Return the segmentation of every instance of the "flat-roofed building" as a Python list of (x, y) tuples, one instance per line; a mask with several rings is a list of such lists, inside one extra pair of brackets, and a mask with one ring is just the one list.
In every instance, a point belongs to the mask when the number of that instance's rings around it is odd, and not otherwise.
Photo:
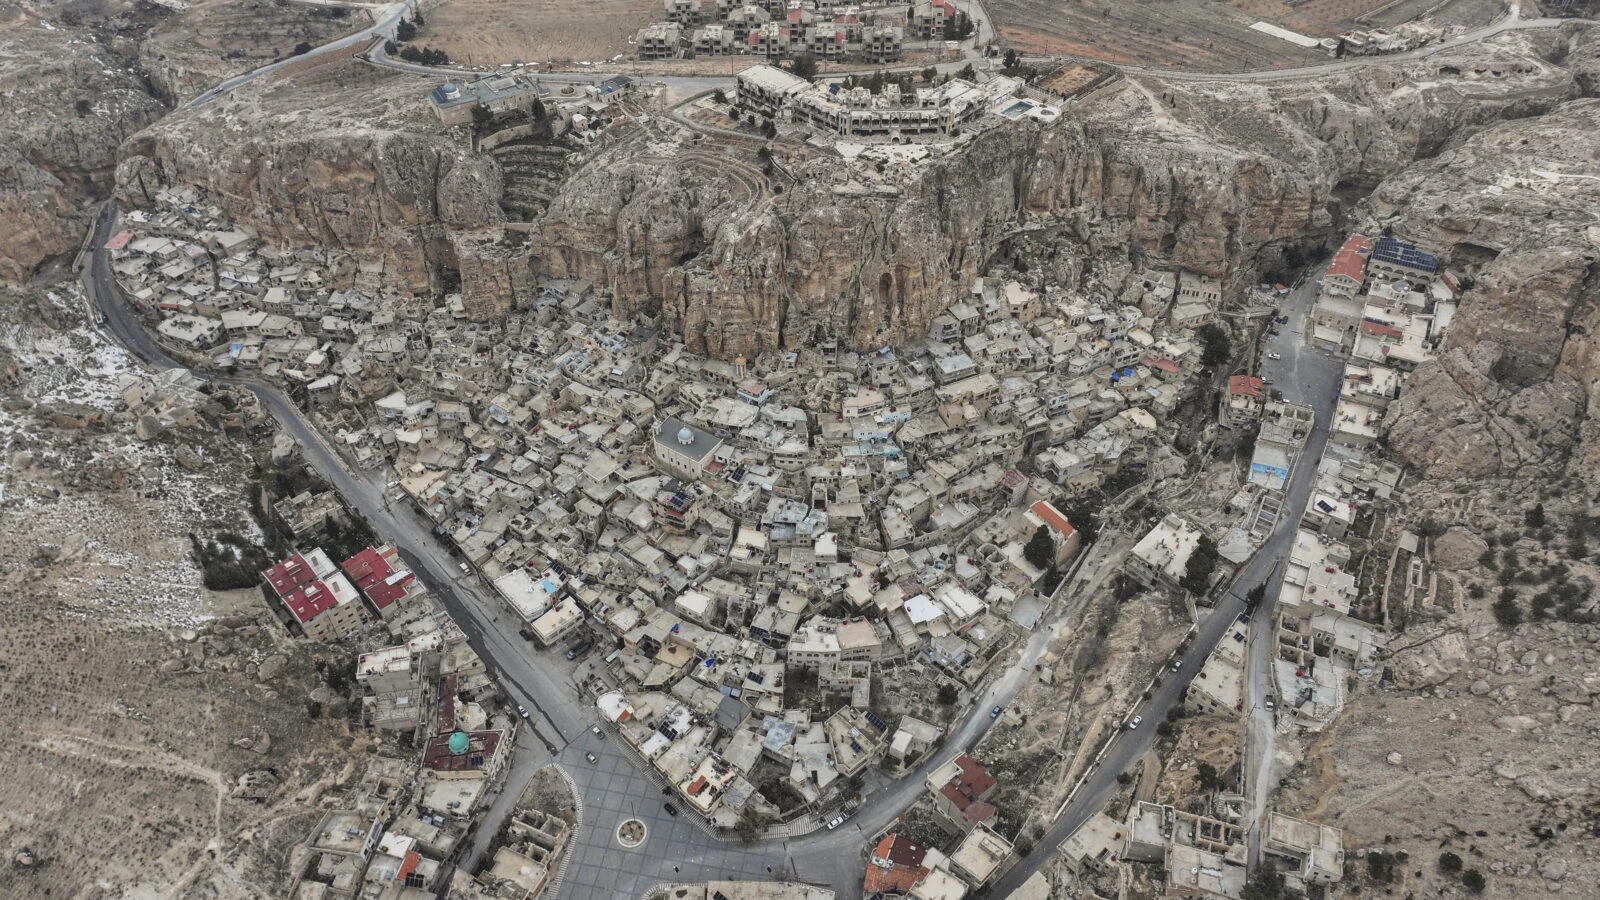
[(707, 465), (711, 463), (718, 448), (722, 446), (722, 440), (715, 435), (697, 428), (678, 419), (669, 417), (662, 420), (656, 430), (653, 442), (654, 455), (663, 468), (682, 479), (691, 481), (701, 479)]

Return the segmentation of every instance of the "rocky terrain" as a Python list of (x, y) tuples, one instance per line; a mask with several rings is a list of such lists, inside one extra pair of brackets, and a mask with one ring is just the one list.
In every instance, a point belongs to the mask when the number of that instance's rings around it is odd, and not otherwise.
[(1024, 235), (1057, 247), (1061, 284), (1074, 286), (1085, 262), (1129, 252), (1150, 263), (1234, 277), (1275, 262), (1283, 248), (1325, 242), (1348, 204), (1383, 178), (1460, 141), (1490, 122), (1545, 113), (1580, 92), (1571, 72), (1546, 60), (1550, 48), (1515, 35), (1474, 50), (1308, 81), (1268, 85), (1130, 80), (1105, 89), (1079, 104), (1053, 128), (1024, 124), (990, 130), (910, 176), (894, 193), (838, 193), (838, 159), (826, 153), (791, 162), (797, 183), (745, 203), (688, 167), (609, 157), (580, 171), (552, 204), (538, 235), (549, 251), (534, 256), (535, 266), (611, 285), (627, 307), (661, 308), (693, 349), (731, 358), (829, 333), (864, 347), (916, 334), (1008, 241)]
[[(118, 409), (117, 377), (134, 369), (125, 355), (85, 325), (85, 306), (69, 288), (46, 292), (0, 288), (0, 519), (0, 602), (9, 623), (0, 639), (0, 752), (8, 762), (0, 786), (0, 897), (153, 896), (284, 897), (287, 852), (320, 815), (319, 796), (349, 773), (348, 762), (365, 749), (319, 669), (342, 670), (350, 659), (336, 648), (317, 648), (289, 639), (256, 590), (208, 592), (190, 558), (190, 533), (255, 535), (238, 485), (248, 479), (248, 456), (205, 423), (142, 441), (131, 415)], [(309, 718), (311, 699), (327, 705), (327, 717)]]
[(282, 246), (320, 246), (358, 251), (383, 264), (385, 282), (423, 292), (460, 267), (454, 248), (476, 243), (451, 240), (450, 232), (490, 228), (504, 220), (498, 204), (502, 173), (491, 156), (473, 154), (463, 136), (446, 134), (424, 104), (432, 80), (344, 61), (323, 66), (287, 79), (254, 83), (200, 109), (178, 111), (124, 145), (117, 177), (117, 198), (129, 208), (143, 206), (162, 187), (194, 183), (241, 221)]
[(38, 17), (16, 6), (0, 6), (0, 117), (9, 124), (0, 131), (0, 279), (17, 280), (30, 273), (49, 257), (77, 250), (92, 215), (88, 202), (108, 196), (121, 142), (161, 116), (166, 110), (149, 92), (125, 56), (83, 28), (70, 28)]

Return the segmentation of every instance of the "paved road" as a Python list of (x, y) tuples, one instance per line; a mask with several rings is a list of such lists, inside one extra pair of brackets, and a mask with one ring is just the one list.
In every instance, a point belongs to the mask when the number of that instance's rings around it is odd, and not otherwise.
[(1117, 775), (1132, 768), (1154, 742), (1156, 726), (1177, 703), (1183, 688), (1244, 610), (1244, 597), (1253, 587), (1267, 582), (1267, 599), (1253, 615), (1253, 621), (1270, 622), (1273, 603), (1281, 578), (1280, 561), (1287, 557), (1314, 481), (1316, 464), (1327, 441), (1342, 370), (1341, 363), (1307, 348), (1291, 354), (1290, 347), (1297, 339), (1287, 331), (1272, 346), (1284, 359), (1270, 362), (1283, 367), (1265, 372), (1288, 398), (1311, 405), (1317, 418), (1301, 458), (1290, 478), (1283, 514), (1259, 551), (1245, 564), (1200, 626), (1181, 662), (1180, 675), (1165, 679), (1146, 700), (1129, 713), (1144, 717), (1140, 728), (1121, 731), (1056, 822), (1036, 845), (1036, 849), (995, 885), (988, 895), (1002, 899), (1045, 864), (1057, 848), (1105, 804), (1115, 790)]
[(198, 107), (223, 94), (265, 75), (271, 74), (287, 66), (330, 53), (335, 53), (384, 38), (392, 38), (402, 16), (411, 9), (416, 0), (405, 0), (375, 8), (362, 4), (351, 5), (371, 10), (376, 22), (371, 28), (358, 31), (317, 47), (303, 54), (286, 58), (224, 81), (184, 104), (185, 108)]

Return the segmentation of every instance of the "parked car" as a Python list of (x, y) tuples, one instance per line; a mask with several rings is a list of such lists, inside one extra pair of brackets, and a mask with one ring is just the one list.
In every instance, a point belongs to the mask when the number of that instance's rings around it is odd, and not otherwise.
[(464, 563), (458, 563), (458, 567), (463, 574), (470, 574), (470, 569), (468, 565)]
[(598, 762), (598, 757), (594, 753), (590, 752), (585, 752), (585, 758), (589, 763), (594, 764)]
[(1267, 354), (1268, 359), (1275, 360), (1281, 360), (1282, 358), (1281, 354), (1276, 352), (1271, 352)]
[(678, 814), (677, 808), (670, 802), (663, 803), (663, 808), (668, 815), (676, 817)]
[(534, 637), (532, 633), (525, 628), (519, 629), (519, 635), (526, 641), (533, 641)]
[(518, 704), (516, 708), (521, 718), (526, 719), (530, 717), (529, 711), (522, 705)]
[(601, 728), (597, 725), (593, 725), (590, 730), (598, 739), (604, 740), (605, 735)]
[(1266, 710), (1271, 711), (1275, 710), (1275, 702), (1272, 696), (1269, 695), (1264, 698), (1264, 706)]
[(1278, 328), (1269, 328), (1269, 334), (1276, 336), (1282, 333)]
[(584, 641), (569, 649), (565, 657), (569, 661), (575, 660), (590, 649), (592, 645), (590, 641)]
[(1182, 666), (1182, 659), (1178, 660), (1175, 660), (1172, 665), (1172, 670), (1176, 672), (1180, 671)]
[(1135, 729), (1142, 723), (1142, 716), (1135, 715), (1129, 722), (1127, 727), (1130, 729)]
[(827, 826), (829, 830), (833, 830), (843, 823), (849, 818), (848, 815), (840, 815), (831, 820)]
[(991, 711), (990, 716), (992, 720), (999, 717), (1003, 710), (1002, 706), (995, 706)]

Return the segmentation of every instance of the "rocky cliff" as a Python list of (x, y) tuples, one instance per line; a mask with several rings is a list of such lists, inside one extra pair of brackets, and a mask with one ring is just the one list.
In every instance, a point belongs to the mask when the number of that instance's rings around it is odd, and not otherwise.
[(1600, 133), (1600, 100), (1584, 99), (1568, 103), (1548, 115), (1500, 124), (1384, 183), (1369, 201), (1376, 228), (1387, 228), (1437, 248), (1469, 286), (1449, 334), (1442, 358), (1419, 368), (1389, 413), (1390, 445), (1407, 461), (1442, 479), (1507, 474), (1529, 464), (1546, 464), (1553, 473), (1572, 460), (1575, 469), (1594, 475), (1600, 451), (1585, 413), (1600, 397), (1600, 345), (1600, 228), (1594, 224), (1593, 211), (1600, 203), (1600, 178), (1595, 177), (1595, 135)]
[(7, 124), (0, 128), (0, 279), (20, 280), (52, 256), (74, 251), (82, 241), (93, 212), (92, 202), (109, 194), (119, 143), (164, 113), (162, 105), (146, 92), (142, 82), (121, 58), (89, 32), (47, 27), (21, 16), (0, 29), (0, 115)]
[(688, 143), (669, 161), (615, 152), (583, 169), (556, 198), (539, 229), (534, 265), (549, 273), (586, 277), (615, 291), (619, 313), (659, 309), (695, 350), (732, 358), (831, 334), (858, 346), (871, 346), (916, 334), (1010, 238), (1050, 231), (1085, 256), (1132, 252), (1155, 264), (1230, 276), (1287, 246), (1328, 236), (1345, 201), (1420, 157), (1432, 156), (1488, 122), (1540, 113), (1578, 92), (1569, 72), (1543, 59), (1546, 46), (1516, 35), (1470, 50), (1314, 80), (1265, 84), (1134, 81), (1104, 89), (1050, 126), (1022, 123), (989, 130), (899, 178), (860, 178), (832, 152), (795, 159), (777, 185), (722, 166), (726, 152)]
[[(117, 199), (128, 207), (144, 206), (159, 189), (193, 183), (239, 221), (281, 246), (323, 246), (356, 252), (384, 263), (384, 283), (419, 292), (439, 284), (447, 271), (460, 269), (448, 232), (497, 226), (503, 218), (497, 203), (501, 188), (500, 167), (442, 131), (423, 103), (431, 81), (343, 61), (330, 63), (285, 79), (246, 85), (227, 97), (196, 109), (181, 109), (125, 144), (117, 174)], [(307, 96), (315, 97), (315, 109), (307, 109)]]

